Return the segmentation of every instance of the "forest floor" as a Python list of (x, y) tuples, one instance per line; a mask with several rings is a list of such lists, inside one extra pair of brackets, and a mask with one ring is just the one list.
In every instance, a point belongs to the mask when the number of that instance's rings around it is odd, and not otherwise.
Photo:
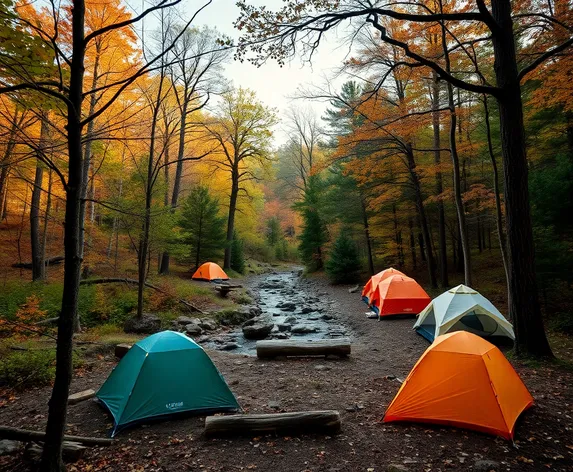
[[(336, 436), (307, 435), (298, 437), (280, 437), (270, 436), (223, 439), (206, 439), (203, 435), (204, 417), (183, 418), (140, 426), (121, 432), (110, 448), (91, 448), (81, 461), (69, 466), (69, 471), (230, 471), (253, 470), (264, 472), (338, 472), (404, 470), (410, 471), (487, 470), (487, 460), (499, 471), (573, 471), (573, 371), (570, 366), (573, 356), (572, 340), (562, 337), (552, 337), (552, 343), (561, 362), (547, 363), (511, 361), (535, 399), (535, 406), (523, 414), (517, 425), (514, 444), (502, 439), (471, 431), (426, 425), (384, 424), (382, 420), (386, 408), (401, 386), (395, 377), (404, 378), (429, 344), (412, 330), (413, 319), (395, 319), (379, 322), (365, 317), (366, 308), (358, 293), (349, 293), (347, 286), (331, 287), (323, 277), (301, 278), (299, 288), (309, 296), (317, 296), (331, 304), (328, 311), (350, 332), (353, 343), (351, 356), (346, 360), (314, 359), (260, 361), (251, 356), (208, 351), (245, 411), (264, 413), (321, 409), (340, 410), (343, 430)], [(0, 410), (1, 424), (41, 430), (45, 425), (50, 387), (25, 391)], [(111, 417), (97, 402), (87, 401), (69, 407), (67, 433), (103, 437), (110, 431)], [(72, 392), (100, 386), (117, 362), (111, 353), (104, 353), (77, 372), (73, 381)], [(16, 472), (33, 470), (33, 465), (17, 455), (0, 457), (0, 470)]]

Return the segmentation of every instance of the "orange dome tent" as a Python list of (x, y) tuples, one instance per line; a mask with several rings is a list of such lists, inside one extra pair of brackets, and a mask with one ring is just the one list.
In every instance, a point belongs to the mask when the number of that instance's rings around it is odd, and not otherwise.
[(376, 288), (380, 282), (389, 277), (393, 275), (399, 275), (406, 276), (401, 272), (393, 268), (388, 268), (372, 276), (368, 281), (364, 287), (361, 295), (362, 299), (365, 303), (370, 304), (370, 300)]
[(375, 313), (381, 317), (390, 315), (403, 314), (417, 314), (423, 310), (431, 301), (431, 299), (422, 287), (412, 278), (402, 275), (393, 275), (381, 281), (374, 291), (370, 300), (370, 304)]
[(210, 281), (215, 280), (228, 280), (229, 278), (223, 270), (218, 264), (211, 262), (207, 262), (202, 264), (193, 275), (191, 279), (206, 280)]
[(458, 331), (437, 337), (434, 343), (424, 353), (411, 371), (388, 408), (383, 422), (401, 421), (442, 424), (476, 430), (508, 439), (513, 439), (516, 421), (520, 414), (533, 404), (533, 398), (511, 365), (498, 348), (481, 337), (465, 331)]

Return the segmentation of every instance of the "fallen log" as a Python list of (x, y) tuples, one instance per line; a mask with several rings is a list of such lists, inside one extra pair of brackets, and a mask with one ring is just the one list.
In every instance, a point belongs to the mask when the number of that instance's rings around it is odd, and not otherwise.
[(73, 394), (68, 397), (68, 404), (71, 405), (75, 404), (94, 397), (96, 392), (92, 389), (88, 389), (83, 391)]
[(244, 414), (225, 416), (207, 416), (205, 422), (205, 436), (210, 437), (233, 435), (247, 435), (272, 433), (281, 435), (303, 433), (316, 433), (330, 435), (338, 433), (341, 428), (341, 421), (339, 412), (334, 410), (298, 412), (268, 414)]
[[(64, 256), (57, 256), (47, 259), (44, 260), (44, 263), (46, 266), (53, 265), (61, 264), (64, 260)], [(16, 263), (12, 264), (12, 267), (15, 268), (32, 269), (32, 264), (31, 262), (27, 263), (25, 263), (19, 262), (21, 263)]]
[(334, 340), (322, 340), (308, 341), (286, 340), (266, 340), (257, 342), (256, 346), (257, 356), (260, 358), (272, 358), (282, 356), (324, 356), (333, 355), (343, 357), (350, 355), (351, 351), (351, 342), (347, 339), (338, 339)]
[[(32, 431), (8, 426), (0, 426), (0, 439), (8, 439), (25, 442), (39, 441), (43, 442), (45, 439), (45, 433), (43, 432)], [(70, 435), (65, 435), (63, 439), (65, 441), (83, 444), (89, 446), (108, 446), (112, 445), (113, 439), (76, 436)]]
[[(80, 285), (90, 285), (99, 284), (114, 283), (139, 284), (138, 280), (127, 278), (94, 278), (90, 279), (85, 279), (80, 281)], [(187, 301), (183, 299), (178, 299), (178, 302), (182, 304), (188, 308), (191, 312), (195, 312), (199, 313), (204, 314), (204, 312)], [(144, 286), (165, 294), (169, 293), (159, 287), (145, 281)]]

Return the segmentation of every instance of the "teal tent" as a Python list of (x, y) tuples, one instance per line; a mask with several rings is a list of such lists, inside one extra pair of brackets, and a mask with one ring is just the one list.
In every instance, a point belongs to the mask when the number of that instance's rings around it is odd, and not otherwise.
[(235, 411), (241, 408), (221, 375), (204, 350), (191, 339), (183, 334), (171, 331), (164, 331), (147, 337), (134, 345), (114, 369), (96, 395), (99, 400), (108, 408), (114, 419), (112, 437), (120, 430), (132, 424), (146, 420), (166, 417), (185, 412), (207, 413), (225, 411)]

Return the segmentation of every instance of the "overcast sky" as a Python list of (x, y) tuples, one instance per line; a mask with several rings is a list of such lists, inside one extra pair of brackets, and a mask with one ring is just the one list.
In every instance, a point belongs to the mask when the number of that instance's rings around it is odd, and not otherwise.
[[(274, 62), (270, 62), (258, 68), (247, 62), (242, 63), (233, 60), (226, 67), (226, 76), (237, 86), (253, 89), (261, 101), (267, 105), (277, 108), (280, 116), (284, 114), (289, 106), (304, 107), (311, 107), (320, 117), (326, 107), (325, 103), (312, 103), (307, 100), (294, 100), (288, 97), (296, 96), (299, 88), (308, 88), (314, 86), (322, 87), (331, 79), (336, 76), (337, 70), (341, 65), (348, 53), (348, 48), (341, 45), (342, 41), (334, 33), (329, 35), (313, 58), (312, 66), (307, 63), (303, 64), (299, 57), (281, 68)], [(239, 10), (235, 4), (235, 0), (213, 0), (212, 4), (202, 11), (196, 22), (196, 26), (204, 24), (215, 28), (236, 40), (240, 34), (233, 27), (233, 23), (239, 15)], [(278, 10), (282, 5), (282, 0), (252, 0), (251, 4), (258, 5), (265, 4), (269, 9)], [(286, 141), (286, 136), (280, 124), (275, 131), (275, 145), (279, 145)], [(195, 0), (186, 0), (186, 14), (190, 16), (200, 3)], [(332, 82), (331, 86), (337, 91), (345, 80), (339, 77)]]

